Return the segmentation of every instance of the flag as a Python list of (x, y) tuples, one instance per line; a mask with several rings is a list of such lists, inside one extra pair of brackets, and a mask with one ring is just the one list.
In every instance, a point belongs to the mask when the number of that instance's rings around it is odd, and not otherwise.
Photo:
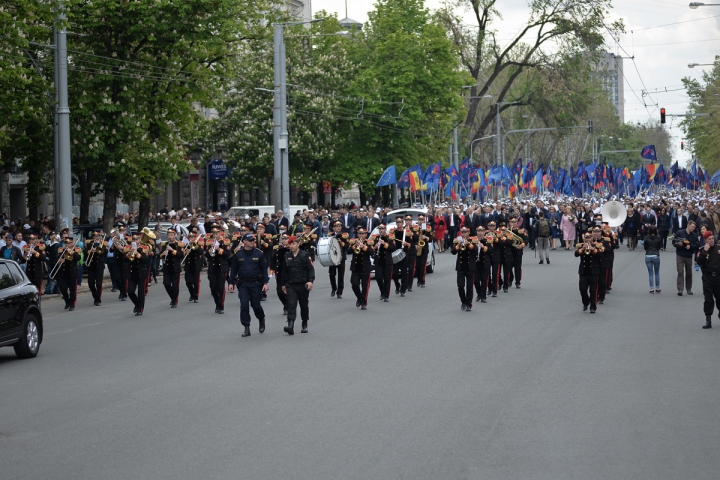
[(469, 157), (467, 157), (461, 161), (459, 165), (460, 169), (460, 172), (459, 172), (462, 177), (467, 178), (469, 171), (469, 165), (470, 167), (469, 161)]
[(381, 177), (376, 186), (377, 187), (381, 187), (394, 184), (397, 184), (396, 168), (393, 164), (393, 166), (387, 168)]
[(451, 165), (446, 171), (446, 172), (450, 179), (451, 184), (452, 183), (458, 180), (459, 180), (460, 176), (457, 171), (457, 170), (454, 165)]
[(522, 171), (523, 173), (522, 159), (518, 159), (514, 165), (512, 169), (512, 178), (514, 183), (518, 184), (522, 182)]
[(641, 154), (642, 158), (648, 159), (653, 161), (657, 160), (655, 149), (655, 145), (649, 145), (644, 147), (641, 151)]
[(413, 191), (420, 190), (422, 187), (420, 179), (418, 175), (417, 171), (414, 171), (410, 172), (410, 187), (411, 191)]
[(533, 178), (533, 181), (531, 187), (531, 192), (534, 194), (538, 186), (542, 186), (543, 178), (543, 167), (541, 163), (541, 165)]
[(653, 181), (657, 172), (658, 166), (662, 164), (656, 163), (653, 164), (651, 164), (646, 167), (647, 169), (649, 181)]
[(440, 178), (441, 168), (441, 164), (442, 163), (438, 162), (437, 163), (429, 166), (427, 171), (426, 172), (425, 177), (425, 181), (435, 180)]
[(410, 182), (409, 177), (410, 169), (406, 169), (401, 175), (400, 178), (397, 183), (397, 188), (410, 188)]

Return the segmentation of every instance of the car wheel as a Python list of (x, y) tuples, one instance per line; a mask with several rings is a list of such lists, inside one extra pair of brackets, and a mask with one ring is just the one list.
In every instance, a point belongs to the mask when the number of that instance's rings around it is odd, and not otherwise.
[(23, 334), (18, 343), (14, 345), (15, 354), (20, 358), (32, 358), (36, 356), (39, 350), (40, 340), (38, 322), (34, 314), (27, 314), (23, 331)]
[(427, 266), (426, 271), (428, 273), (433, 273), (434, 271), (435, 265), (435, 261), (434, 252), (431, 253), (431, 258), (430, 265)]

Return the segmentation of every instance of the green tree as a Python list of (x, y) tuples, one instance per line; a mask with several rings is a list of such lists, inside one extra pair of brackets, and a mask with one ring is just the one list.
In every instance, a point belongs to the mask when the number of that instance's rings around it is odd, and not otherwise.
[(686, 117), (680, 124), (685, 134), (685, 144), (695, 157), (711, 174), (720, 169), (720, 119), (717, 115), (717, 108), (720, 103), (718, 94), (720, 94), (720, 56), (716, 56), (714, 67), (703, 73), (703, 84), (693, 79), (687, 77), (682, 79), (691, 101), (687, 112), (694, 114), (706, 114), (700, 117)]
[[(199, 105), (211, 108), (240, 74), (240, 66), (236, 59), (244, 44), (268, 29), (264, 21), (271, 5), (265, 0), (140, 0), (136, 1), (110, 0), (103, 2), (101, 7), (85, 0), (68, 0), (65, 5), (74, 30), (81, 34), (71, 44), (72, 125), (74, 170), (85, 176), (85, 181), (99, 185), (105, 196), (104, 226), (107, 231), (111, 226), (118, 197), (140, 201), (139, 226), (147, 223), (150, 195), (160, 190), (158, 186), (178, 178), (179, 173), (191, 167), (187, 151), (195, 144), (198, 125), (204, 121)], [(85, 172), (92, 172), (90, 180)]]

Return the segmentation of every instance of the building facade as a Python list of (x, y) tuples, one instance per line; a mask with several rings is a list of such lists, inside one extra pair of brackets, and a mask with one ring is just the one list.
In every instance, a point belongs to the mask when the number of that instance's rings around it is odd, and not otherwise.
[(610, 99), (615, 107), (616, 114), (619, 118), (620, 122), (624, 124), (624, 80), (623, 57), (607, 52), (602, 52), (595, 65), (595, 77), (599, 79), (602, 86), (608, 94)]

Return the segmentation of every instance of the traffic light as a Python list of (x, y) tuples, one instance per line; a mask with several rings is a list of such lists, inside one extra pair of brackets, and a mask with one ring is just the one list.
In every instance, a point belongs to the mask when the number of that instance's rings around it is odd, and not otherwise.
[(589, 134), (593, 134), (593, 121), (591, 120), (588, 121)]
[(681, 150), (684, 150), (684, 142), (681, 142)]
[(660, 110), (661, 120), (661, 124), (665, 124), (666, 123), (665, 114), (665, 108), (661, 108)]

